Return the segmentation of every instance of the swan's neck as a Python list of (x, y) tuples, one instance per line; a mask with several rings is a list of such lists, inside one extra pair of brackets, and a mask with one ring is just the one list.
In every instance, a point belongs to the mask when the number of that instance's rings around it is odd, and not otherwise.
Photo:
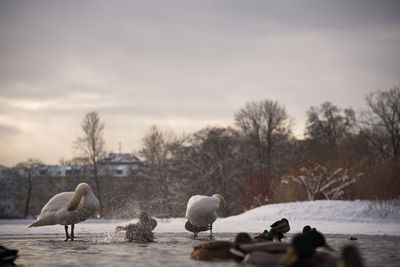
[(78, 207), (83, 195), (84, 194), (80, 191), (78, 190), (74, 192), (73, 196), (69, 202), (67, 207), (69, 212), (70, 211), (76, 210), (77, 206)]

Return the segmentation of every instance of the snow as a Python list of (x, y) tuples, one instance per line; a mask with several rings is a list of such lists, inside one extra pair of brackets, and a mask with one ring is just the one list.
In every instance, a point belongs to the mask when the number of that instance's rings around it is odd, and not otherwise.
[[(370, 235), (391, 235), (400, 236), (400, 207), (392, 203), (385, 205), (381, 205), (380, 209), (372, 206), (370, 201), (361, 201), (320, 200), (316, 201), (312, 201), (285, 203), (267, 205), (250, 210), (242, 214), (225, 218), (218, 218), (213, 226), (214, 232), (260, 232), (265, 229), (269, 229), (269, 225), (282, 218), (288, 218), (291, 228), (290, 233), (300, 232), (305, 224), (307, 224), (326, 234), (340, 234), (357, 235), (361, 234)], [(64, 227), (58, 226), (47, 226), (32, 228), (27, 228), (34, 220), (0, 220), (0, 236), (9, 235), (25, 235), (64, 234)], [(137, 219), (127, 220), (111, 220), (99, 219), (97, 220), (89, 220), (79, 224), (75, 228), (76, 234), (83, 233), (109, 233), (113, 232), (116, 226), (137, 222)], [(187, 232), (184, 228), (186, 218), (170, 218), (168, 219), (157, 219), (158, 224), (155, 230), (156, 233), (171, 232)]]

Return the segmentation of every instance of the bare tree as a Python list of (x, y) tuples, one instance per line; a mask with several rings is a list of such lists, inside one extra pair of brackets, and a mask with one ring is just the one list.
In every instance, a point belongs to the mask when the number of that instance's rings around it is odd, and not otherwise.
[(26, 161), (19, 163), (15, 166), (16, 169), (20, 171), (22, 175), (26, 176), (27, 180), (27, 196), (25, 206), (24, 217), (26, 218), (29, 214), (29, 209), (31, 198), (33, 188), (32, 181), (33, 177), (33, 173), (32, 173), (35, 168), (43, 164), (40, 160), (31, 158)]
[(338, 107), (334, 105), (330, 102), (325, 102), (319, 106), (321, 107), (311, 107), (307, 112), (307, 121), (305, 133), (308, 138), (313, 139), (323, 144), (327, 144), (331, 146), (335, 146), (347, 136), (354, 128), (356, 123), (355, 118), (355, 112), (351, 109), (344, 109), (343, 111)]
[(100, 206), (100, 214), (103, 215), (103, 208), (101, 194), (101, 185), (99, 180), (98, 167), (98, 161), (106, 155), (105, 146), (105, 141), (103, 136), (104, 124), (100, 122), (100, 118), (97, 112), (93, 111), (94, 112), (87, 113), (82, 121), (81, 126), (83, 133), (82, 137), (78, 137), (74, 143), (75, 148), (81, 152), (85, 156), (89, 159), (92, 165), (97, 189), (97, 195), (99, 200)]
[(374, 147), (383, 153), (391, 156), (399, 160), (400, 160), (400, 86), (396, 86), (386, 91), (379, 90), (366, 96), (367, 103), (370, 109), (370, 113), (365, 123), (370, 127), (366, 130)]
[(170, 213), (170, 167), (169, 160), (171, 156), (170, 144), (174, 142), (174, 135), (170, 132), (163, 132), (154, 125), (149, 130), (142, 140), (143, 147), (138, 153), (143, 157), (145, 164), (142, 169), (141, 172), (142, 177), (146, 178), (154, 187), (158, 192), (152, 200), (155, 204), (159, 205), (159, 213)]
[(235, 114), (235, 123), (242, 131), (249, 142), (253, 150), (256, 151), (258, 160), (261, 164), (261, 167), (266, 166), (267, 170), (271, 172), (273, 162), (272, 161), (272, 154), (277, 151), (277, 146), (281, 143), (287, 140), (291, 133), (291, 122), (284, 107), (280, 106), (276, 101), (265, 100), (261, 102), (252, 102), (248, 103)]
[(340, 168), (334, 169), (329, 169), (328, 167), (317, 164), (312, 163), (308, 165), (310, 166), (300, 168), (297, 174), (293, 175), (289, 175), (285, 177), (284, 182), (287, 182), (286, 178), (297, 183), (301, 185), (304, 189), (307, 195), (308, 200), (325, 199), (333, 199), (333, 200), (341, 198), (344, 194), (344, 189), (348, 187), (356, 182), (356, 178), (362, 175), (362, 173), (359, 173), (354, 176), (350, 176), (347, 169)]

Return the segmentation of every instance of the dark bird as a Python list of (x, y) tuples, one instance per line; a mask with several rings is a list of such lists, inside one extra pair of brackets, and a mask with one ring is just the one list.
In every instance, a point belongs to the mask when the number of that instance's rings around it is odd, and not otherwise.
[(201, 232), (210, 230), (210, 227), (208, 226), (195, 226), (190, 223), (190, 221), (187, 221), (185, 224), (185, 229), (190, 232), (193, 232), (193, 238), (196, 238), (198, 233)]
[(266, 230), (264, 230), (262, 234), (257, 234), (254, 238), (261, 241), (263, 240), (268, 241), (281, 241), (282, 238), (284, 238), (284, 233), (287, 233), (290, 229), (289, 223), (287, 219), (286, 218), (282, 218), (282, 219), (273, 223), (270, 227), (271, 227), (270, 231)]
[(312, 226), (306, 225), (303, 227), (302, 233), (304, 234), (308, 233), (312, 231), (316, 231), (316, 228), (315, 227), (313, 228), (310, 227)]
[(233, 248), (237, 248), (235, 249), (240, 250), (239, 245), (242, 244), (251, 243), (252, 241), (251, 237), (245, 233), (239, 233), (233, 242), (229, 241), (211, 241), (203, 243), (194, 247), (194, 249), (191, 254), (191, 258), (195, 260), (209, 261), (218, 260), (226, 260), (233, 259), (238, 261), (242, 259), (243, 252), (238, 256), (230, 251)]
[(282, 220), (277, 221), (270, 226), (272, 231), (272, 229), (273, 229), (280, 232), (284, 234), (290, 231), (290, 226), (288, 220), (285, 218), (280, 219)]
[(341, 257), (339, 261), (339, 266), (344, 267), (362, 267), (364, 266), (363, 261), (359, 252), (357, 248), (353, 245), (345, 245), (341, 250)]
[(291, 246), (288, 250), (285, 256), (285, 260), (286, 266), (296, 267), (299, 266), (336, 266), (338, 260), (328, 253), (318, 252), (315, 250), (320, 247), (323, 247), (331, 251), (335, 251), (326, 241), (325, 237), (319, 232), (313, 229), (303, 234), (298, 234), (292, 239)]
[(281, 232), (275, 229), (271, 229), (269, 232), (266, 230), (263, 231), (263, 233), (257, 235), (253, 238), (257, 241), (268, 241), (281, 242), (281, 241), (284, 236), (285, 235)]
[(18, 257), (18, 250), (14, 249), (9, 249), (5, 247), (0, 245), (0, 266), (15, 266), (14, 260)]
[(157, 225), (157, 221), (155, 219), (149, 218), (147, 212), (142, 212), (139, 218), (139, 222), (135, 224), (129, 224), (125, 226), (117, 226), (115, 232), (118, 232), (122, 230), (126, 231), (125, 237), (125, 241), (130, 242), (153, 242), (154, 240), (154, 235), (152, 231), (154, 230)]
[(284, 262), (283, 261), (284, 256), (286, 252), (289, 247), (289, 243), (277, 242), (251, 242), (253, 243), (241, 244), (236, 248), (232, 248), (231, 251), (234, 254), (241, 257), (241, 262), (244, 263), (260, 265), (269, 266), (282, 266)]

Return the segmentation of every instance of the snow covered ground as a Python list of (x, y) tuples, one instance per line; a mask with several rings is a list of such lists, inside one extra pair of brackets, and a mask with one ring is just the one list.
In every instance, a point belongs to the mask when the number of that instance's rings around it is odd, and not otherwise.
[[(214, 232), (260, 232), (264, 229), (269, 229), (269, 225), (283, 217), (288, 219), (291, 227), (290, 233), (300, 232), (304, 225), (308, 224), (327, 234), (341, 234), (356, 235), (360, 234), (371, 235), (391, 235), (400, 236), (400, 207), (398, 203), (389, 203), (375, 207), (368, 201), (334, 201), (322, 200), (320, 201), (313, 201), (273, 204), (256, 208), (239, 215), (225, 218), (218, 218), (214, 225)], [(27, 228), (33, 220), (0, 220), (0, 235), (21, 235), (64, 234), (64, 228), (60, 226), (46, 226), (34, 228)], [(112, 233), (117, 225), (124, 225), (131, 222), (136, 222), (136, 219), (130, 220), (89, 220), (76, 226), (75, 233)], [(154, 232), (185, 232), (184, 226), (186, 218), (171, 218), (169, 219), (158, 219), (158, 225)]]

